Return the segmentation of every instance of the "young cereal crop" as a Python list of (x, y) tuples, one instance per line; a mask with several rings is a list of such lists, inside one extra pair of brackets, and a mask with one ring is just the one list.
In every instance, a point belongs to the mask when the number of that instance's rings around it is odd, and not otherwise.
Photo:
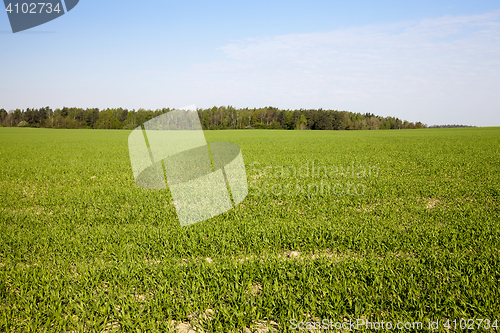
[(0, 127), (0, 332), (179, 332), (190, 327), (206, 332), (294, 331), (293, 323), (329, 320), (341, 322), (363, 318), (372, 322), (419, 322), (474, 319), (500, 320), (500, 208), (500, 128), (433, 129), (381, 131), (288, 131), (274, 130), (205, 131), (206, 140), (234, 142), (241, 147), (247, 172), (249, 191), (247, 198), (234, 209), (212, 219), (186, 227), (180, 227), (169, 190), (145, 190), (135, 185), (128, 153), (127, 140), (130, 130), (61, 130)]

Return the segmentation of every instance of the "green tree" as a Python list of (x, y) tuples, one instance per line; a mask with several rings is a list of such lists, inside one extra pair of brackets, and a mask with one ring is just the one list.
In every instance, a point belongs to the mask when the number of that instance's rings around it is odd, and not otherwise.
[(23, 114), (21, 110), (20, 109), (16, 109), (13, 114), (13, 119), (14, 121), (13, 126), (17, 126), (22, 119), (23, 118)]
[(307, 124), (307, 120), (304, 114), (302, 114), (298, 122), (297, 121), (296, 129), (301, 130), (303, 130), (308, 129)]
[(2, 125), (3, 126), (7, 126), (7, 124), (5, 123), (7, 119), (8, 114), (6, 110), (2, 108), (1, 110), (0, 108), (0, 122)]

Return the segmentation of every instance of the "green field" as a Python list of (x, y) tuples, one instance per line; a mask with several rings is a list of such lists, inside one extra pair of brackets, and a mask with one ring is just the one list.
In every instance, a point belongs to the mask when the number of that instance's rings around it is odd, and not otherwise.
[(290, 320), (310, 322), (326, 319), (337, 321), (360, 319), (398, 322), (473, 319), (500, 319), (500, 128), (433, 129), (377, 131), (308, 131), (252, 130), (204, 132), (208, 141), (228, 141), (240, 145), (247, 169), (249, 196), (234, 209), (210, 220), (180, 228), (169, 191), (144, 190), (135, 186), (128, 153), (127, 140), (130, 130), (61, 130), (0, 127), (0, 332), (134, 332), (179, 330), (188, 323), (207, 332), (241, 332), (273, 330), (293, 331)]

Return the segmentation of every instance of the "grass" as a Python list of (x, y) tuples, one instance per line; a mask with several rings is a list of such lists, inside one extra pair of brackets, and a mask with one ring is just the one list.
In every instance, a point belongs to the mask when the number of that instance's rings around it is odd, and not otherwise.
[[(144, 190), (135, 186), (128, 155), (127, 138), (130, 131), (96, 130), (67, 130), (0, 128), (0, 332), (123, 332), (179, 330), (184, 324), (199, 327), (205, 332), (292, 331), (290, 321), (345, 320), (363, 318), (373, 321), (423, 321), (467, 318), (500, 320), (500, 208), (500, 128), (477, 128), (376, 131), (205, 131), (206, 140), (234, 142), (241, 147), (247, 170), (249, 196), (234, 209), (212, 219), (187, 227), (180, 228), (169, 191)], [(328, 168), (329, 175), (313, 176), (312, 166)], [(344, 193), (328, 193), (326, 183), (345, 189)], [(358, 194), (346, 191), (357, 185)], [(323, 191), (315, 192), (323, 180)]]

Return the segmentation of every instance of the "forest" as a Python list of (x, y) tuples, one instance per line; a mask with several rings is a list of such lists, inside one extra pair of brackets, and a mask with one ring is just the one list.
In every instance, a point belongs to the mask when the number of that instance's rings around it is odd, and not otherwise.
[[(283, 110), (273, 107), (235, 109), (231, 106), (214, 107), (205, 109), (197, 109), (203, 130), (246, 129), (326, 130), (362, 130), (427, 128), (427, 125), (420, 122), (411, 122), (394, 117), (383, 117), (368, 113), (363, 114), (346, 111), (315, 109)], [(0, 124), (4, 127), (23, 127), (81, 129), (133, 129), (149, 120), (174, 109), (167, 108), (152, 110), (141, 109), (135, 110), (130, 110), (122, 108), (108, 108), (100, 110), (96, 108), (87, 108), (65, 107), (52, 110), (49, 106), (37, 109), (33, 108), (10, 110), (0, 109)]]

